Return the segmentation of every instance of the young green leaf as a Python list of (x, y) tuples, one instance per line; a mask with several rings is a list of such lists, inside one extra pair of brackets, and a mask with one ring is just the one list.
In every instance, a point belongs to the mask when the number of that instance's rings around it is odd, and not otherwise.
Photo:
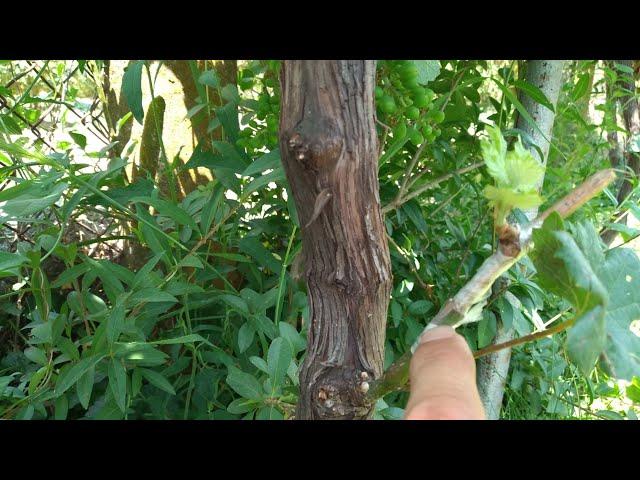
[(142, 104), (142, 95), (141, 78), (144, 65), (144, 61), (131, 61), (125, 71), (122, 80), (122, 94), (135, 119), (142, 125), (144, 116), (144, 112)]
[(98, 355), (85, 358), (81, 360), (62, 375), (58, 377), (54, 391), (56, 395), (61, 395), (78, 381), (82, 375), (92, 368), (101, 360), (106, 356), (104, 355)]
[(267, 363), (270, 376), (274, 386), (281, 386), (292, 358), (292, 350), (288, 341), (282, 337), (278, 337), (272, 341), (267, 357)]
[(126, 411), (126, 389), (127, 379), (126, 370), (122, 362), (113, 358), (109, 364), (108, 371), (109, 387), (116, 403), (123, 413)]
[(144, 378), (150, 383), (160, 389), (174, 396), (176, 393), (173, 387), (169, 381), (161, 374), (153, 370), (148, 369), (144, 368), (140, 368), (139, 370)]
[(243, 397), (249, 399), (259, 400), (263, 398), (262, 389), (259, 383), (252, 375), (245, 373), (234, 367), (229, 367), (229, 373), (227, 377), (226, 382), (234, 391)]

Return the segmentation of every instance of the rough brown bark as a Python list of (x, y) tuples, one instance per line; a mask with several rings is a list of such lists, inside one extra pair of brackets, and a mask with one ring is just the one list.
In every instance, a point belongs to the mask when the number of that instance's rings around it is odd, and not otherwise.
[(367, 419), (373, 413), (373, 404), (365, 395), (369, 380), (382, 375), (386, 319), (392, 280), (388, 248), (380, 206), (377, 167), (378, 142), (375, 129), (374, 87), (375, 61), (284, 61), (281, 73), (282, 103), (280, 122), (280, 146), (283, 163), (301, 223), (306, 277), (310, 307), (309, 346), (300, 374), (301, 393), (296, 415), (297, 419)]
[[(113, 157), (120, 157), (125, 147), (131, 136), (132, 126), (132, 121), (126, 122), (115, 136), (116, 124), (123, 116), (129, 112), (129, 108), (119, 85), (117, 87), (120, 94), (116, 94), (116, 91), (111, 84), (110, 69), (110, 60), (105, 60), (103, 68), (103, 75), (101, 87), (103, 90), (106, 101), (104, 108), (106, 113), (105, 117), (114, 141), (118, 142), (109, 153)], [(127, 64), (130, 65), (132, 61)]]
[[(631, 178), (640, 175), (640, 156), (626, 147), (621, 162), (618, 157), (616, 167), (621, 168), (627, 168), (627, 173), (622, 182), (617, 194), (617, 200), (620, 205), (631, 193), (633, 189), (633, 183)], [(621, 97), (620, 104), (627, 133), (627, 143), (633, 138), (640, 134), (640, 104), (634, 95), (627, 94)], [(602, 233), (601, 237), (606, 244), (610, 245), (617, 235), (617, 231), (608, 229)], [(621, 82), (623, 88), (631, 92), (635, 92), (635, 82), (626, 82)], [(629, 67), (633, 67), (633, 62), (628, 60), (621, 60), (616, 62)], [(618, 220), (622, 223), (627, 221), (627, 215)]]

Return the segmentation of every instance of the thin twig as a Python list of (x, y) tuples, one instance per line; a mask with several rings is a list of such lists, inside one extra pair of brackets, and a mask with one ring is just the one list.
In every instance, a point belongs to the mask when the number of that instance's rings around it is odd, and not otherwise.
[(407, 194), (402, 198), (397, 201), (395, 200), (386, 205), (382, 209), (382, 213), (385, 214), (392, 210), (396, 209), (403, 204), (428, 190), (433, 188), (456, 175), (463, 174), (478, 168), (484, 165), (482, 161), (468, 166), (460, 168), (431, 181), (421, 186), (417, 189)]

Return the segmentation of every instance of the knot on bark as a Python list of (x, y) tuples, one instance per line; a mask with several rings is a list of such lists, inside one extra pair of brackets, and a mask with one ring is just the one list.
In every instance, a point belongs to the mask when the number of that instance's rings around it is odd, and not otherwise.
[(361, 419), (368, 418), (372, 411), (374, 404), (366, 395), (369, 389), (370, 373), (349, 367), (333, 367), (325, 373), (318, 382), (314, 392), (313, 404), (317, 418), (334, 419)]
[(521, 251), (519, 227), (505, 224), (498, 230), (500, 251), (501, 250), (504, 255), (514, 258), (518, 256)]
[(287, 145), (294, 159), (299, 162), (307, 169), (315, 171), (331, 170), (339, 160), (343, 145), (343, 140), (335, 129), (328, 120), (322, 118), (312, 123), (304, 119), (287, 137), (288, 138)]

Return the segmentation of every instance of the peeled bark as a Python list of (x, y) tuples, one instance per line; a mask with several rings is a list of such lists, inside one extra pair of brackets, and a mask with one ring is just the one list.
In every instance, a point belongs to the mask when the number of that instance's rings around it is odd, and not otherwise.
[(366, 396), (368, 381), (379, 377), (383, 370), (385, 328), (392, 278), (388, 248), (380, 206), (378, 176), (378, 143), (375, 127), (374, 89), (375, 61), (333, 61), (284, 61), (281, 72), (282, 100), (280, 123), (280, 147), (284, 168), (292, 191), (301, 225), (310, 314), (307, 355), (300, 372), (301, 391), (296, 415), (297, 419), (366, 419), (372, 415), (374, 403)]
[[(506, 379), (508, 374), (511, 355), (511, 349), (507, 348), (486, 356), (478, 360), (477, 378), (479, 391), (488, 419), (499, 419)], [(542, 159), (536, 148), (529, 148), (532, 154), (546, 164), (552, 132), (555, 117), (555, 113), (524, 94), (519, 98), (522, 104), (537, 124), (538, 129), (522, 117), (518, 118), (517, 127), (527, 133), (542, 152)], [(555, 108), (562, 83), (562, 74), (565, 61), (551, 60), (533, 60), (528, 62), (525, 80), (540, 89)], [(505, 330), (500, 324), (494, 342), (501, 343), (511, 340), (515, 337), (515, 331), (513, 327)], [(524, 212), (529, 220), (534, 219), (537, 215), (537, 208)], [(543, 178), (537, 186), (538, 190), (542, 188)]]

